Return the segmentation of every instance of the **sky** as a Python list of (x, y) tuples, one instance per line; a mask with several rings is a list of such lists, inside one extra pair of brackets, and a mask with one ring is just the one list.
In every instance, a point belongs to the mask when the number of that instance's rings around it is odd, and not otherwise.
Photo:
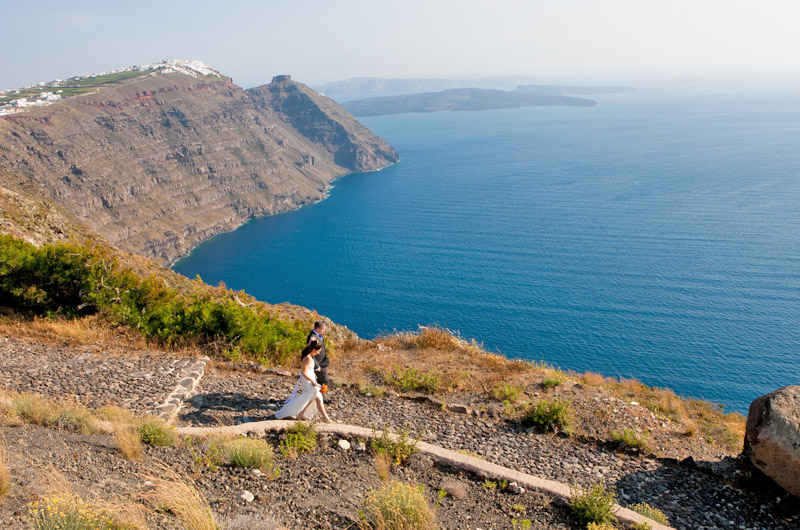
[(170, 59), (201, 60), (246, 88), (269, 82), (274, 75), (287, 74), (311, 86), (352, 77), (436, 77), (457, 79), (517, 75), (530, 76), (548, 83), (585, 80), (612, 83), (651, 76), (674, 79), (740, 76), (766, 78), (800, 77), (800, 2), (789, 0), (309, 0), (192, 0), (93, 1), (89, 0), (21, 2), (17, 0), (0, 0), (2, 66), (0, 89), (18, 88), (38, 82)]

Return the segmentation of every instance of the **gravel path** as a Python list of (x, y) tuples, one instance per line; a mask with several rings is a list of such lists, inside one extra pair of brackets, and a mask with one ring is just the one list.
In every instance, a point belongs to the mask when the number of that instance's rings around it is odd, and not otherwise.
[[(445, 448), (477, 455), (499, 465), (562, 483), (589, 485), (601, 479), (617, 490), (623, 506), (645, 502), (663, 511), (674, 528), (690, 530), (734, 529), (795, 530), (800, 529), (800, 517), (795, 502), (785, 496), (765, 498), (754, 495), (753, 488), (741, 484), (748, 471), (742, 462), (735, 459), (696, 463), (644, 457), (640, 455), (520, 427), (502, 419), (447, 411), (424, 400), (405, 399), (392, 396), (377, 398), (362, 395), (354, 389), (343, 387), (330, 392), (329, 412), (336, 421), (367, 427), (409, 430), (414, 437)], [(213, 371), (205, 376), (199, 387), (199, 393), (186, 404), (178, 418), (178, 424), (202, 426), (229, 425), (271, 419), (293, 387), (296, 378), (287, 374)], [(781, 509), (779, 498), (794, 505), (789, 509)]]
[(74, 400), (92, 408), (113, 404), (127, 408), (136, 414), (154, 414), (172, 420), (184, 397), (188, 396), (202, 375), (205, 360), (171, 356), (148, 351), (122, 348), (106, 349), (99, 346), (59, 346), (18, 338), (0, 337), (0, 389), (8, 391), (29, 392), (55, 397), (63, 401)]
[[(329, 411), (336, 421), (371, 428), (408, 429), (413, 437), (450, 450), (467, 452), (499, 465), (560, 483), (588, 485), (600, 479), (616, 489), (624, 506), (645, 502), (665, 512), (675, 529), (797, 530), (800, 526), (800, 512), (797, 501), (751, 478), (747, 464), (736, 459), (682, 464), (674, 460), (649, 458), (562, 436), (541, 433), (493, 416), (455, 413), (424, 400), (405, 399), (395, 395), (376, 398), (362, 395), (354, 389), (343, 387), (332, 390)], [(295, 377), (287, 374), (213, 370), (203, 375), (205, 361), (125, 348), (104, 349), (97, 346), (58, 346), (25, 339), (0, 337), (0, 389), (41, 393), (63, 400), (73, 398), (91, 407), (115, 403), (138, 413), (154, 413), (171, 416), (177, 413), (177, 424), (184, 426), (220, 426), (271, 419), (295, 384)], [(179, 412), (177, 405), (187, 398)]]

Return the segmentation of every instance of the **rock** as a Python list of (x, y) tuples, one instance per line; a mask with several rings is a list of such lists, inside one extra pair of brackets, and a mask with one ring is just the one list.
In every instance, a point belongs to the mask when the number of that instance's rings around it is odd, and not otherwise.
[(468, 414), (470, 413), (470, 409), (465, 405), (461, 404), (448, 404), (447, 409), (452, 412), (464, 414)]
[(365, 452), (367, 448), (365, 442), (361, 441), (359, 442), (357, 442), (355, 446), (355, 450), (358, 452)]
[(252, 475), (258, 478), (262, 477), (263, 476), (263, 472), (259, 469), (252, 469), (251, 472)]
[(251, 493), (250, 492), (245, 490), (240, 496), (241, 497), (239, 498), (248, 503), (253, 502), (255, 498), (255, 496)]
[(787, 491), (800, 499), (800, 386), (787, 386), (753, 400), (749, 408), (744, 445), (744, 451), (751, 460), (754, 465)]
[(351, 446), (350, 442), (346, 440), (342, 439), (340, 439), (337, 444), (338, 448), (341, 450), (346, 451), (350, 450)]
[(508, 484), (508, 490), (515, 494), (521, 494), (525, 492), (525, 490), (523, 487), (519, 486), (517, 482), (513, 481)]

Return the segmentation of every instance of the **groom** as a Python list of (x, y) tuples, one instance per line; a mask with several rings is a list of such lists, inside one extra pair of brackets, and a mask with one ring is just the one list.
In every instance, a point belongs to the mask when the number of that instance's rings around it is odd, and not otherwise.
[(319, 385), (329, 385), (330, 382), (327, 371), (330, 362), (326, 355), (325, 343), (323, 336), (326, 327), (324, 321), (315, 321), (313, 330), (308, 335), (306, 340), (308, 344), (312, 342), (318, 342), (322, 347), (320, 353), (314, 357), (316, 378)]

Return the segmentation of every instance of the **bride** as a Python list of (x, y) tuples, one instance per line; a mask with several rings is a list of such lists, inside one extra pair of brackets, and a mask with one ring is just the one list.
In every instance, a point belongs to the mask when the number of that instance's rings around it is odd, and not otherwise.
[[(312, 419), (318, 411), (325, 422), (332, 422), (325, 410), (322, 393), (320, 391), (322, 387), (318, 385), (314, 371), (314, 356), (320, 353), (322, 345), (315, 341), (311, 341), (302, 351), (300, 377), (289, 399), (285, 404), (274, 416), (278, 419), (292, 417), (302, 421), (307, 421)], [(303, 392), (297, 396), (298, 385)], [(316, 401), (316, 410), (312, 405)]]

